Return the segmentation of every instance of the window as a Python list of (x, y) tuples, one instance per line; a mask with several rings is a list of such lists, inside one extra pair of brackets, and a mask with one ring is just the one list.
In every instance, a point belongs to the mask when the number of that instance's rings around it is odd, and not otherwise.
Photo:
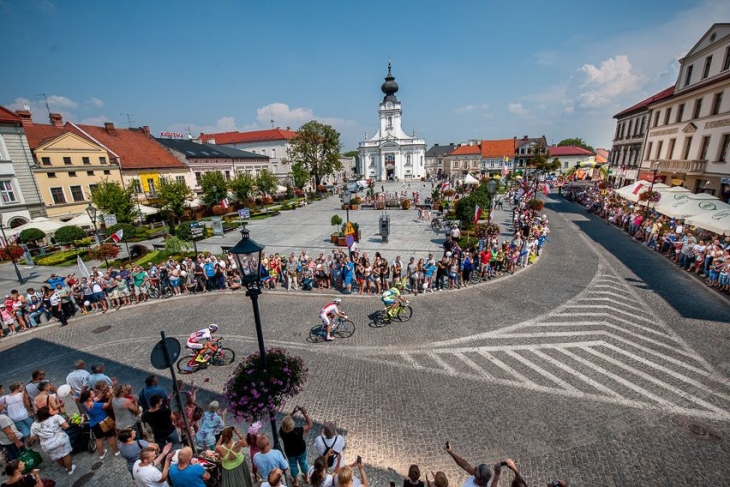
[(154, 197), (155, 195), (156, 197), (156, 190), (155, 183), (154, 179), (148, 177), (147, 182), (149, 190), (149, 194)]
[(700, 117), (702, 106), (702, 98), (698, 98), (695, 102), (694, 110), (693, 114), (693, 118), (696, 119)]
[(71, 157), (63, 157), (63, 161), (65, 165), (72, 165), (72, 162)]
[(665, 111), (664, 121), (664, 125), (668, 125), (670, 122), (671, 111), (671, 107), (668, 107)]
[(649, 142), (647, 148), (647, 150), (645, 154), (645, 160), (649, 160), (651, 152), (652, 152), (653, 143), (651, 142)]
[(729, 69), (730, 69), (730, 46), (728, 46), (725, 52), (725, 56), (723, 64), (723, 71)]
[(88, 157), (82, 157), (82, 163), (85, 165), (89, 165), (90, 163), (90, 158)]
[(47, 172), (47, 177), (50, 178), (56, 178), (56, 173), (54, 172), (49, 172), (48, 174)]
[(653, 123), (653, 127), (657, 127), (659, 122), (660, 111), (656, 111), (655, 114)]
[(690, 85), (689, 84), (691, 80), (693, 70), (693, 66), (691, 65), (689, 66), (688, 66), (686, 71), (685, 80), (684, 86)]
[(69, 177), (77, 177), (77, 173), (74, 171), (70, 171), (68, 174)]
[(51, 165), (51, 162), (50, 157), (42, 157), (41, 160), (42, 164), (45, 165)]
[(111, 175), (111, 171), (109, 170), (104, 170), (103, 173), (105, 175)]
[(0, 196), (2, 199), (3, 204), (8, 204), (16, 202), (16, 199), (14, 191), (11, 180), (0, 180)]
[(197, 187), (198, 186), (200, 185), (201, 173), (199, 172), (195, 172), (195, 178)]
[(727, 162), (730, 157), (730, 134), (724, 134), (720, 148), (720, 153), (718, 157), (718, 162)]
[(5, 141), (2, 135), (0, 135), (0, 159), (5, 160), (10, 160), (10, 158)]
[(678, 106), (676, 121), (676, 122), (680, 122), (682, 121), (685, 105), (684, 103), (683, 103)]
[(713, 102), (712, 115), (716, 115), (720, 113), (720, 111), (722, 103), (723, 96), (723, 92), (720, 92), (715, 94)]
[(226, 180), (230, 180), (231, 178), (231, 176), (230, 171), (225, 171), (225, 176)]
[(52, 198), (55, 204), (62, 204), (66, 203), (65, 194), (64, 196), (63, 189), (59, 187), (53, 187), (55, 188), (50, 188)]
[(82, 190), (81, 186), (71, 186), (70, 188), (73, 201), (76, 202), (80, 202), (85, 200), (83, 191)]
[(659, 141), (657, 145), (656, 160), (661, 159), (661, 155), (663, 146), (663, 141)]
[(93, 176), (95, 175), (94, 171), (88, 171), (86, 172), (87, 176)]
[(90, 184), (89, 187), (89, 194), (92, 196), (98, 185), (96, 184)]
[(690, 136), (685, 139), (685, 144), (683, 154), (683, 160), (687, 160), (689, 159), (690, 149), (691, 149), (692, 137)]
[(176, 180), (179, 182), (185, 183), (185, 177), (183, 176), (176, 176)]
[(106, 157), (100, 156), (99, 159), (99, 163), (102, 164), (106, 164), (107, 162)]
[(453, 164), (453, 168), (460, 168), (460, 164), (459, 161), (454, 161)]
[(710, 73), (711, 66), (712, 60), (712, 56), (708, 56), (707, 58), (706, 56), (702, 79), (704, 79), (708, 77)]
[(274, 158), (276, 158), (276, 149), (274, 148), (271, 149), (272, 153), (271, 157)]
[(699, 160), (704, 160), (706, 159), (707, 153), (709, 146), (711, 137), (709, 136), (704, 136), (702, 140), (701, 150), (699, 158)]
[(630, 138), (631, 135), (632, 121), (630, 120), (628, 124), (627, 134)]
[(669, 144), (667, 154), (667, 159), (671, 159), (673, 158), (674, 150), (676, 142), (676, 138), (673, 138), (669, 140)]
[(139, 180), (137, 179), (131, 181), (131, 186), (134, 192), (136, 193), (140, 193), (141, 191), (141, 185)]

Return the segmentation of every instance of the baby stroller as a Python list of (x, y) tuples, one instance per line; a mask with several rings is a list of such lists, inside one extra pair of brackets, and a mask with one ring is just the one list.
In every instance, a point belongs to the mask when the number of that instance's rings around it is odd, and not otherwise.
[(85, 451), (92, 452), (96, 451), (95, 438), (87, 420), (78, 424), (69, 424), (69, 427), (65, 430), (68, 436), (71, 444), (73, 453), (77, 453)]

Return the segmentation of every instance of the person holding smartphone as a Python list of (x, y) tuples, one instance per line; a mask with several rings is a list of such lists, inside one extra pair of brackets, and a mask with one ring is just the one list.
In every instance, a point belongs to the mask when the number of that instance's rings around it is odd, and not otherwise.
[[(334, 487), (369, 487), (367, 476), (365, 472), (364, 465), (360, 456), (358, 456), (356, 462), (350, 465), (346, 465), (340, 469), (335, 477)], [(359, 479), (354, 476), (353, 468), (357, 468), (359, 473)]]
[(482, 464), (474, 466), (456, 454), (451, 447), (450, 443), (447, 440), (445, 450), (452, 457), (456, 464), (470, 475), (461, 487), (497, 487), (501, 471), (501, 463), (494, 464), (494, 477), (492, 477), (492, 472), (487, 464)]
[[(279, 434), (284, 443), (284, 451), (289, 461), (290, 471), (293, 481), (293, 487), (299, 487), (299, 477), (300, 468), (304, 478), (304, 482), (309, 483), (308, 473), (309, 467), (307, 460), (307, 446), (304, 437), (313, 428), (313, 423), (306, 410), (300, 406), (296, 406), (291, 413), (283, 418), (279, 432)], [(294, 416), (298, 411), (302, 413), (307, 423), (303, 426), (295, 427)]]

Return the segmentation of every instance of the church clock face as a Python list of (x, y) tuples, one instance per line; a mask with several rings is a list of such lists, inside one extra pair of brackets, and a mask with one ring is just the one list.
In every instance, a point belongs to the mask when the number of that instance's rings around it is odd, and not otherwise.
[(390, 101), (389, 100), (386, 104), (386, 108), (388, 109), (392, 109), (394, 106), (394, 104)]

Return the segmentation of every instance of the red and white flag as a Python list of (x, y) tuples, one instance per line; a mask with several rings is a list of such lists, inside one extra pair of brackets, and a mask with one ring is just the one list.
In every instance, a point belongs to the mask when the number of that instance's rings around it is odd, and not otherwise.
[(448, 181), (444, 181), (441, 186), (441, 190), (442, 192), (446, 190), (450, 185), (449, 181), (447, 180)]
[(123, 236), (123, 229), (119, 229), (118, 231), (112, 234), (110, 238), (116, 243), (120, 242), (122, 240)]
[(549, 195), (550, 191), (550, 186), (546, 181), (543, 186), (543, 191), (546, 196)]
[(228, 209), (230, 206), (228, 198), (226, 198), (220, 201), (220, 205), (222, 209)]
[(474, 224), (476, 225), (481, 216), (482, 212), (482, 210), (479, 205), (475, 205)]

